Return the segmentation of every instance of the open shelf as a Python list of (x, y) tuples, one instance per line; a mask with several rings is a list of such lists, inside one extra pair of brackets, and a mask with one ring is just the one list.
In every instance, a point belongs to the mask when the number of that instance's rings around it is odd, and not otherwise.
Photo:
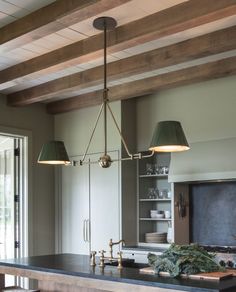
[(140, 202), (153, 202), (157, 201), (158, 202), (163, 202), (161, 201), (166, 202), (171, 202), (171, 199), (167, 199), (169, 198), (165, 199), (139, 199)]
[[(169, 211), (173, 218), (172, 201), (172, 186), (170, 182), (168, 182), (168, 174), (166, 173), (154, 174), (154, 170), (151, 174), (147, 174), (147, 164), (151, 165), (152, 169), (156, 168), (165, 167), (169, 168), (170, 160), (170, 153), (156, 153), (154, 156), (144, 161), (144, 160), (137, 161), (137, 205), (138, 209), (137, 216), (137, 224), (138, 228), (137, 239), (138, 244), (142, 244), (144, 246), (150, 246), (153, 244), (145, 242), (145, 237), (147, 233), (163, 232), (168, 233), (169, 227), (174, 224), (170, 224), (174, 220), (171, 218), (159, 218), (150, 216), (150, 211), (155, 210), (162, 213), (162, 212)], [(159, 247), (164, 246), (168, 246), (168, 243), (160, 244), (155, 243), (154, 246)]]
[(166, 178), (164, 179), (168, 178), (168, 174), (156, 174), (150, 175), (142, 174), (138, 176), (141, 178)]
[(139, 241), (138, 246), (143, 247), (150, 247), (163, 248), (167, 248), (171, 245), (168, 243), (152, 243), (140, 242)]
[(169, 219), (165, 218), (139, 218), (139, 220), (144, 221), (170, 221), (173, 219), (171, 218), (167, 218)]

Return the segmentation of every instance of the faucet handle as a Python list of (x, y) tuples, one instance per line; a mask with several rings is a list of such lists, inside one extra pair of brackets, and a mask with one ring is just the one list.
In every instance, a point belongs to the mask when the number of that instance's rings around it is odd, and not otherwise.
[(120, 252), (117, 252), (117, 255), (120, 257), (122, 257), (123, 252), (122, 251), (118, 251)]
[(98, 253), (95, 251), (91, 251), (90, 256), (91, 261), (90, 259), (90, 265), (92, 266), (96, 266), (95, 255)]
[(104, 255), (106, 251), (102, 250), (98, 252), (101, 254), (100, 259), (99, 267), (100, 266), (102, 268), (104, 268), (105, 264), (104, 263), (105, 258)]
[(117, 252), (118, 258), (118, 267), (116, 268), (121, 269), (123, 268), (122, 263), (122, 254), (124, 254), (120, 251), (121, 252)]
[(100, 250), (99, 252), (101, 255), (101, 257), (104, 257), (104, 254), (107, 252), (104, 250)]

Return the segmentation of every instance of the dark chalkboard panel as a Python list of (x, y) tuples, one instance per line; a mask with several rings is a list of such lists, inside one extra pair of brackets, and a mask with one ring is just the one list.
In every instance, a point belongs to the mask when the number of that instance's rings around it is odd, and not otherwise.
[(236, 241), (233, 236), (236, 236), (236, 182), (221, 182), (219, 183), (214, 183), (194, 184), (190, 186), (190, 236), (191, 242), (195, 242), (204, 245), (236, 246)]

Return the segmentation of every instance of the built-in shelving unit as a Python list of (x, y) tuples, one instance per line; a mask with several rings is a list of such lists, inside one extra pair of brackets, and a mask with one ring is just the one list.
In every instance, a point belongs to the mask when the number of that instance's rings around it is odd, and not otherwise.
[(171, 199), (139, 199), (140, 202), (171, 202)]
[[(168, 242), (162, 243), (154, 243), (146, 242), (146, 233), (163, 232), (167, 232), (169, 226), (173, 224), (173, 220), (172, 217), (173, 213), (172, 186), (168, 181), (168, 169), (170, 162), (170, 153), (158, 153), (149, 159), (139, 160), (137, 167), (137, 214), (138, 244), (142, 246), (159, 246), (168, 245)], [(159, 218), (151, 217), (151, 210), (156, 210), (160, 212), (169, 211), (172, 216), (169, 218)], [(165, 173), (154, 173), (162, 170), (162, 167), (167, 167), (164, 170)], [(150, 172), (149, 168), (150, 164), (152, 169)]]
[(168, 175), (164, 174), (161, 174), (157, 175), (139, 175), (140, 178), (160, 178), (167, 179), (168, 177)]
[(166, 218), (139, 218), (139, 220), (144, 221), (170, 221), (173, 219), (169, 218), (168, 219)]

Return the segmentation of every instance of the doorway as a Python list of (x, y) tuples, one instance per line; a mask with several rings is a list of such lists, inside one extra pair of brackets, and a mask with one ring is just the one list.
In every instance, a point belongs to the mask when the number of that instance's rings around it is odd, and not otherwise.
[[(0, 134), (0, 259), (16, 258), (25, 254), (25, 248), (24, 241), (26, 232), (25, 219), (25, 200), (26, 202), (25, 194), (24, 161), (24, 138)], [(6, 276), (6, 286), (18, 284), (20, 280), (12, 276)]]

